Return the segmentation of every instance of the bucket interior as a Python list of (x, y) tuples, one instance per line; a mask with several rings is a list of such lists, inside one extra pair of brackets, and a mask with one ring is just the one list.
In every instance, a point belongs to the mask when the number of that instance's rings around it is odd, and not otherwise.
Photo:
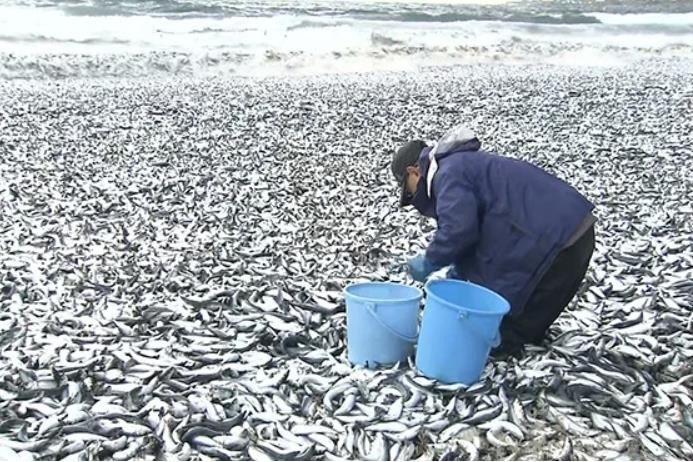
[(372, 283), (364, 283), (352, 285), (346, 288), (346, 292), (349, 296), (360, 299), (369, 301), (390, 302), (416, 301), (422, 297), (422, 292), (417, 288), (401, 284), (391, 283), (382, 283), (374, 282)]
[(492, 291), (480, 286), (462, 281), (452, 280), (436, 280), (429, 283), (426, 288), (429, 297), (433, 297), (440, 301), (458, 309), (463, 309), (467, 311), (479, 314), (498, 315), (505, 315), (509, 310), (509, 304), (504, 298)]

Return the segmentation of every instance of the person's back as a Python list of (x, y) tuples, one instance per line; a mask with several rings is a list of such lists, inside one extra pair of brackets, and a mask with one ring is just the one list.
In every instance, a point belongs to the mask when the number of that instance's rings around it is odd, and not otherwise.
[(549, 235), (560, 244), (565, 244), (593, 207), (582, 195), (566, 182), (525, 161), (515, 159), (487, 151), (480, 151), (454, 153), (439, 160), (440, 170), (450, 168), (455, 171), (454, 175), (464, 176), (479, 192), (479, 197), (483, 199), (483, 208), (480, 212), (504, 215), (525, 230), (537, 235)]
[(528, 296), (533, 281), (541, 277), (558, 252), (568, 244), (581, 225), (590, 215), (592, 205), (567, 183), (526, 162), (479, 150), (453, 152), (439, 157), (437, 174), (433, 181), (433, 192), (437, 189), (436, 181), (451, 181), (447, 178), (456, 178), (475, 191), (479, 232), (474, 251), (468, 252), (454, 261), (460, 275), (467, 275), (490, 288), (501, 292), (509, 299), (514, 313), (520, 312)]

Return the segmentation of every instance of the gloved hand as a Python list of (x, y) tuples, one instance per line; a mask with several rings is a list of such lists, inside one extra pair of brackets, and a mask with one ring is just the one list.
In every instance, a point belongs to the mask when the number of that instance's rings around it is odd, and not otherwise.
[(429, 260), (426, 257), (423, 253), (408, 261), (408, 268), (409, 272), (414, 280), (420, 282), (424, 282), (429, 275), (440, 268), (435, 265)]

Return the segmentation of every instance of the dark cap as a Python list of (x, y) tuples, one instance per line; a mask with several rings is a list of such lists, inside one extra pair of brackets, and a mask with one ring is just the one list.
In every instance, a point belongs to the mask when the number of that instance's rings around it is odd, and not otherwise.
[(405, 182), (406, 180), (408, 167), (417, 165), (422, 151), (427, 145), (422, 140), (415, 140), (407, 143), (398, 149), (394, 154), (391, 166), (392, 172), (396, 180), (401, 186), (400, 207), (410, 205), (412, 199), (411, 195), (407, 190)]

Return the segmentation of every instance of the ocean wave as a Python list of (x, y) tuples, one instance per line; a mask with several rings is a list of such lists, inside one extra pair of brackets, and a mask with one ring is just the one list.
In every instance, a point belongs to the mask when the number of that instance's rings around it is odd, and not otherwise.
[(548, 14), (510, 13), (463, 13), (451, 12), (431, 13), (419, 11), (411, 12), (403, 12), (392, 14), (381, 14), (359, 10), (351, 10), (346, 13), (354, 18), (387, 21), (425, 23), (447, 23), (481, 21), (493, 21), (523, 23), (544, 24), (599, 24), (600, 20), (593, 16), (587, 16), (579, 13), (571, 14)]
[(672, 26), (693, 26), (693, 12), (687, 13), (641, 13), (623, 14), (601, 13), (586, 13), (586, 15), (597, 19), (600, 23), (610, 25), (649, 25)]
[[(660, 14), (644, 13), (633, 14), (601, 13), (571, 7), (559, 12), (551, 5), (542, 8), (511, 4), (491, 8), (469, 5), (453, 7), (441, 5), (372, 4), (354, 1), (345, 2), (300, 0), (296, 2), (245, 0), (231, 4), (220, 0), (148, 0), (144, 2), (109, 0), (5, 0), (13, 3), (0, 5), (0, 50), (5, 53), (0, 60), (2, 78), (137, 76), (245, 72), (249, 69), (279, 71), (283, 68), (320, 70), (362, 65), (425, 65), (432, 59), (450, 63), (489, 60), (527, 61), (587, 59), (598, 61), (620, 60), (624, 56), (693, 56), (693, 13)], [(41, 7), (28, 5), (40, 1)]]
[(386, 35), (375, 32), (371, 33), (371, 43), (375, 46), (391, 46), (402, 45), (406, 43), (404, 41), (395, 39)]
[[(588, 12), (575, 10), (580, 4), (565, 5), (561, 2), (543, 4), (539, 8), (532, 2), (502, 4), (498, 5), (469, 4), (464, 6), (462, 12), (459, 5), (438, 5), (434, 7), (410, 4), (405, 1), (391, 4), (376, 2), (371, 4), (355, 2), (315, 1), (306, 0), (293, 3), (278, 1), (247, 1), (235, 3), (223, 1), (169, 0), (152, 0), (141, 2), (72, 0), (68, 2), (54, 2), (66, 15), (79, 16), (132, 16), (147, 15), (173, 18), (234, 17), (268, 17), (277, 15), (343, 18), (397, 22), (440, 23), (479, 21), (494, 21), (539, 24), (643, 24), (652, 22), (673, 24), (683, 21), (690, 24), (691, 11), (678, 12), (680, 6), (670, 5), (672, 12), (665, 12), (667, 7), (659, 6), (660, 12), (632, 12), (638, 8), (644, 8), (648, 5), (600, 4), (606, 11)], [(330, 23), (317, 20), (295, 27), (333, 27)], [(584, 3), (593, 7), (599, 5), (591, 2)]]
[(148, 0), (144, 1), (122, 0), (4, 0), (2, 4), (56, 8), (70, 16), (161, 16), (175, 18), (208, 17), (266, 17), (280, 15), (343, 18), (408, 22), (447, 22), (492, 21), (522, 22), (546, 24), (560, 24), (629, 23), (647, 21), (680, 21), (674, 17), (678, 12), (682, 16), (693, 14), (692, 0), (665, 2), (657, 2), (649, 0), (608, 0), (596, 2), (592, 0), (561, 0), (550, 2), (531, 0), (486, 5), (481, 1), (476, 4), (429, 4), (415, 0), (404, 0), (396, 2), (381, 2), (329, 0), (301, 0), (297, 1), (275, 0), (246, 0), (235, 2), (224, 0)]
[(287, 31), (291, 31), (301, 29), (316, 29), (337, 27), (351, 24), (345, 21), (334, 21), (326, 22), (328, 21), (307, 20), (303, 20), (296, 24), (285, 27)]
[(127, 45), (131, 43), (129, 40), (116, 38), (62, 38), (37, 34), (28, 34), (23, 36), (11, 35), (4, 35), (0, 34), (0, 42), (17, 43), (43, 43), (58, 44), (62, 43), (67, 44), (90, 45)]
[(61, 2), (56, 5), (67, 15), (74, 16), (88, 16), (92, 17), (107, 16), (126, 16), (154, 15), (177, 17), (207, 17), (212, 16), (221, 17), (236, 14), (242, 14), (244, 10), (222, 5), (212, 5), (201, 2), (173, 2), (169, 1), (163, 2), (151, 1), (139, 2), (120, 2), (116, 1), (98, 2), (87, 3), (71, 2)]
[[(205, 27), (192, 29), (187, 33), (194, 34), (225, 33), (235, 33), (252, 32), (257, 30), (256, 28), (248, 27), (232, 27), (228, 28), (220, 27)], [(166, 31), (162, 30), (156, 30), (160, 33), (171, 34), (176, 34), (177, 32)]]

